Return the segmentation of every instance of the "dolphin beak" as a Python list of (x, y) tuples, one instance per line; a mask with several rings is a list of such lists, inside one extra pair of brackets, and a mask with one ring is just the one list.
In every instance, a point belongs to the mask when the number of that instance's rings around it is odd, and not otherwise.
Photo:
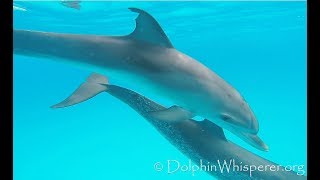
[(251, 131), (252, 134), (257, 134), (259, 130), (259, 123), (258, 122), (254, 117), (251, 122), (251, 129), (250, 127)]
[(257, 134), (259, 130), (259, 125), (258, 121), (253, 113), (251, 113), (251, 127), (250, 127), (252, 135), (253, 134)]

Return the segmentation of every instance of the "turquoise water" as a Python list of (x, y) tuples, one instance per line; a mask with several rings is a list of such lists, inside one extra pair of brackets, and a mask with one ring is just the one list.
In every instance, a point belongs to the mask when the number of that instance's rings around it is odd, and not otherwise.
[[(137, 7), (145, 10), (156, 18), (176, 48), (202, 62), (221, 76), (242, 93), (254, 111), (260, 123), (259, 135), (270, 147), (270, 152), (262, 152), (251, 147), (228, 132), (227, 138), (256, 154), (282, 165), (305, 165), (306, 170), (306, 2), (126, 2), (81, 2), (81, 10), (69, 9), (57, 2), (14, 2), (14, 6), (22, 8), (14, 10), (14, 28), (31, 30), (83, 34), (122, 35), (130, 33), (134, 28), (136, 14), (129, 11), (127, 7)], [(155, 163), (173, 159), (186, 163), (189, 159), (183, 155), (165, 139), (144, 119), (122, 102), (106, 93), (100, 95), (88, 101), (72, 107), (54, 110), (48, 107), (66, 98), (91, 73), (68, 65), (44, 59), (14, 55), (14, 176), (15, 180), (91, 179), (214, 179), (202, 171), (193, 175), (187, 172), (179, 172), (169, 175), (165, 172), (158, 172), (153, 169)], [(127, 82), (114, 80), (110, 77), (111, 83), (125, 86)], [(161, 99), (153, 99), (161, 102)]]

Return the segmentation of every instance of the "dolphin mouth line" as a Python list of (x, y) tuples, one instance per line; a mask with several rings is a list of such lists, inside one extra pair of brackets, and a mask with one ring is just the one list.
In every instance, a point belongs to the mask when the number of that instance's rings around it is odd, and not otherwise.
[(252, 121), (250, 122), (249, 126), (248, 126), (243, 123), (239, 123), (241, 122), (234, 120), (236, 119), (228, 114), (224, 113), (223, 112), (220, 116), (220, 118), (224, 124), (228, 125), (226, 126), (231, 126), (231, 128), (235, 129), (239, 129), (245, 132), (252, 134), (257, 134), (258, 131), (253, 127), (255, 127)]

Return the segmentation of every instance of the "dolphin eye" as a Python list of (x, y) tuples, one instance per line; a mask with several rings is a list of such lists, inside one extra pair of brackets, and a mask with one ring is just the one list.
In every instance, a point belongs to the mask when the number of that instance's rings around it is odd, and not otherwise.
[(222, 120), (227, 121), (233, 118), (230, 117), (232, 116), (230, 116), (226, 114), (221, 114), (220, 117)]

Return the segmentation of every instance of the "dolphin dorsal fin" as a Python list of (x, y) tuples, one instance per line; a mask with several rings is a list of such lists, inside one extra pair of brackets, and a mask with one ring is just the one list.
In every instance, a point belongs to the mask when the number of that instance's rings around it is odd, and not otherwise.
[(204, 129), (207, 130), (216, 137), (220, 138), (226, 141), (227, 141), (227, 140), (224, 133), (223, 129), (214, 123), (207, 119), (206, 119), (202, 121), (199, 121)]
[(138, 17), (136, 19), (136, 27), (134, 31), (129, 35), (128, 36), (135, 39), (148, 42), (169, 48), (173, 48), (173, 47), (170, 41), (159, 24), (151, 15), (144, 11), (140, 9), (136, 8), (129, 8), (131, 11), (139, 13)]

